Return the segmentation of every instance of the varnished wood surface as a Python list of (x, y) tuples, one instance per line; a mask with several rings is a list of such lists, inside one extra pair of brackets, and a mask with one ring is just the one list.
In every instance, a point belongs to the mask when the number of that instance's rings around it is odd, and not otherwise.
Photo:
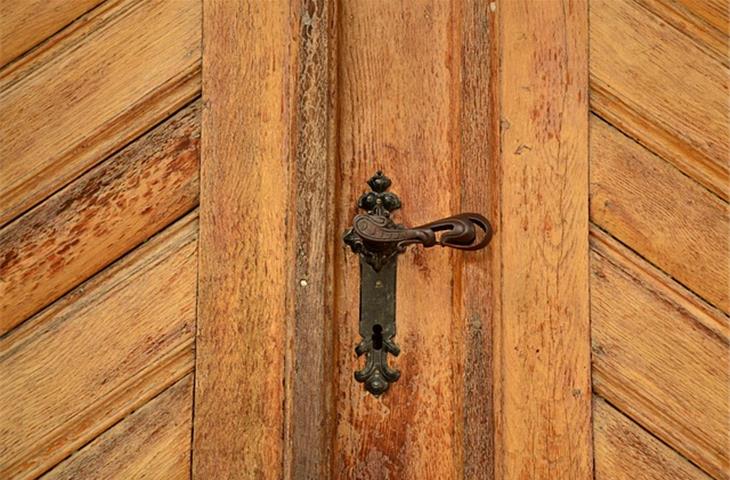
[(710, 306), (604, 233), (594, 228), (591, 234), (592, 251), (591, 260), (593, 379), (595, 391), (668, 445), (716, 478), (725, 479), (730, 465), (727, 446), (727, 422), (730, 417), (730, 373), (726, 367), (730, 362), (730, 322), (727, 316)]
[(202, 124), (199, 288), (193, 457), (193, 475), (198, 478), (224, 478), (279, 479), (283, 470), (284, 384), (287, 323), (291, 321), (291, 279), (289, 267), (294, 254), (290, 241), (293, 227), (286, 222), (290, 215), (291, 113), (292, 37), (288, 2), (264, 3), (253, 1), (234, 2), (211, 0), (205, 2), (203, 23), (204, 41), (203, 77), (204, 107)]
[(592, 0), (590, 9), (591, 83), (591, 108), (612, 124), (722, 198), (728, 201), (730, 177), (730, 131), (728, 127), (728, 67), (704, 49), (681, 29), (676, 29), (633, 0)]
[(591, 220), (639, 253), (645, 258), (714, 305), (728, 312), (730, 308), (730, 258), (728, 253), (730, 245), (730, 210), (728, 204), (685, 175), (675, 167), (647, 150), (632, 140), (594, 116), (591, 123)]
[(617, 410), (600, 397), (595, 397), (593, 404), (593, 413), (595, 448), (595, 480), (665, 480), (672, 479), (695, 480), (712, 480), (708, 475)]
[(190, 450), (192, 419), (192, 397), (193, 375), (189, 374), (176, 383), (64, 461), (43, 477), (44, 479), (73, 480), (99, 478), (120, 480), (138, 478), (180, 479), (190, 478)]
[(587, 479), (592, 477), (588, 264), (588, 10), (586, 1), (546, 2), (512, 1), (500, 3), (502, 52), (500, 114), (502, 128), (501, 157), (501, 249), (501, 320), (495, 333), (495, 385), (496, 411), (495, 466), (496, 478)]
[(0, 67), (11, 61), (19, 55), (30, 49), (102, 2), (104, 0), (1, 0), (0, 5)]
[(95, 273), (193, 208), (198, 203), (198, 150), (200, 134), (199, 102), (189, 106), (137, 141), (84, 175), (20, 218), (0, 230), (0, 334), (4, 333)]
[(193, 364), (193, 346), (195, 311), (197, 213), (185, 217), (153, 239), (0, 339), (0, 458), (0, 478), (33, 478), (50, 468), (191, 371)]
[(47, 48), (32, 52), (21, 61), (0, 72), (0, 117), (11, 120), (0, 122), (0, 155), (3, 180), (0, 184), (0, 226), (29, 208), (191, 100), (199, 90), (200, 40), (200, 3), (196, 0), (169, 0), (158, 2), (126, 0), (107, 4), (95, 10), (85, 23)]

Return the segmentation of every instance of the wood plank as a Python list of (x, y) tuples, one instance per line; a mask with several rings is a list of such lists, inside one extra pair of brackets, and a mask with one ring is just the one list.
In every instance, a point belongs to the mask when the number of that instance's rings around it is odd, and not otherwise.
[(87, 478), (190, 478), (190, 449), (192, 421), (192, 397), (193, 375), (189, 374), (172, 386), (64, 461), (43, 477), (45, 479), (64, 479), (71, 480)]
[(1, 335), (62, 295), (196, 206), (198, 201), (198, 171), (200, 127), (199, 120), (200, 103), (196, 102), (178, 113), (163, 124), (97, 167), (87, 173), (20, 218), (0, 230), (0, 325)]
[(200, 3), (196, 0), (166, 0), (158, 2), (142, 2), (128, 0), (95, 11), (86, 24), (51, 48), (40, 52), (18, 69), (3, 72), (0, 81), (0, 116), (6, 120), (0, 123), (0, 155), (3, 180), (0, 184), (0, 225), (4, 224), (63, 186), (84, 171), (190, 101), (199, 89), (200, 47)]
[(728, 201), (730, 178), (730, 131), (728, 127), (727, 80), (730, 70), (702, 49), (690, 38), (631, 0), (593, 0), (590, 8), (591, 88), (591, 107), (603, 118), (690, 176), (722, 198)]
[(72, 22), (82, 15), (100, 4), (103, 0), (76, 0), (72, 1), (62, 0), (1, 0), (0, 5), (0, 68), (4, 65)]
[(591, 121), (591, 220), (639, 253), (645, 258), (711, 303), (726, 312), (730, 311), (730, 261), (728, 257), (730, 233), (730, 211), (727, 204), (678, 170), (594, 116)]
[[(415, 1), (411, 2), (342, 2), (339, 29), (339, 106), (338, 233), (352, 224), (357, 199), (367, 187), (365, 183), (379, 168), (394, 181), (391, 190), (400, 196), (404, 207), (393, 215), (399, 224), (418, 225), (451, 215), (460, 203), (459, 175), (454, 166), (458, 162), (459, 122), (458, 100), (461, 54), (451, 6), (446, 2)], [(389, 362), (401, 371), (401, 378), (382, 396), (374, 397), (352, 378), (364, 361), (355, 357), (354, 348), (359, 340), (359, 261), (356, 255), (337, 249), (336, 313), (337, 423), (333, 472), (336, 478), (457, 479), (463, 463), (462, 435), (457, 424), (462, 421), (461, 391), (454, 388), (463, 355), (459, 350), (463, 332), (454, 287), (454, 255), (446, 249), (412, 249), (398, 259), (397, 328), (396, 343), (401, 347), (400, 357)]]
[[(452, 12), (459, 35), (454, 43), (461, 46), (460, 96), (459, 101), (459, 125), (452, 129), (461, 138), (457, 140), (459, 160), (456, 191), (460, 191), (460, 204), (454, 211), (471, 211), (483, 213), (495, 227), (500, 225), (500, 190), (499, 61), (500, 49), (497, 16), (488, 1), (464, 1), (461, 9)], [(456, 347), (462, 349), (460, 361), (463, 372), (456, 368), (454, 386), (462, 403), (460, 419), (457, 415), (456, 429), (461, 429), (463, 466), (457, 477), (467, 479), (494, 478), (494, 436), (493, 359), (492, 332), (500, 317), (500, 237), (495, 235), (486, 250), (458, 255), (455, 271), (455, 293), (460, 311), (455, 319), (455, 328), (462, 331)]]
[(591, 232), (592, 253), (591, 258), (591, 306), (594, 390), (619, 409), (715, 478), (726, 478), (730, 467), (730, 456), (727, 449), (727, 422), (730, 417), (730, 373), (726, 367), (730, 362), (730, 322), (727, 316), (711, 307), (601, 231), (594, 228)]
[(334, 406), (332, 373), (334, 366), (332, 351), (334, 326), (332, 285), (334, 276), (333, 251), (340, 240), (340, 232), (334, 232), (334, 201), (336, 158), (335, 154), (336, 144), (336, 4), (335, 0), (318, 0), (309, 2), (293, 2), (292, 13), (300, 18), (296, 83), (296, 148), (293, 168), (294, 190), (293, 210), (287, 213), (294, 225), (295, 259), (293, 269), (295, 283), (293, 321), (288, 323), (287, 342), (292, 348), (287, 351), (285, 417), (286, 426), (284, 478), (308, 478), (324, 480), (331, 476)]
[(33, 478), (50, 468), (191, 371), (193, 364), (193, 331), (195, 318), (197, 217), (195, 213), (187, 216), (150, 241), (0, 339), (0, 451), (4, 462), (0, 466), (0, 478)]
[(594, 397), (593, 406), (595, 462), (595, 479), (600, 480), (633, 480), (637, 479), (650, 480), (683, 479), (688, 480), (711, 480), (711, 478), (676, 452), (650, 434), (599, 397)]
[(559, 478), (584, 479), (592, 478), (588, 263), (588, 84), (587, 71), (588, 11), (586, 1), (559, 1), (533, 2), (524, 0), (501, 2), (502, 63), (501, 90), (502, 145), (501, 238), (502, 253), (501, 322), (495, 332), (495, 394), (498, 399), (495, 449), (496, 478), (554, 479)]
[(293, 226), (287, 223), (290, 192), (292, 81), (292, 51), (295, 47), (288, 2), (266, 3), (251, 1), (234, 2), (209, 0), (204, 5), (204, 103), (202, 131), (199, 296), (193, 462), (193, 476), (200, 478), (281, 478), (283, 465), (284, 385), (284, 355), (287, 346), (286, 327), (292, 311), (291, 291), (293, 281), (289, 267), (294, 256), (290, 240)]
[(635, 0), (643, 7), (649, 10), (681, 32), (692, 37), (699, 46), (715, 56), (717, 60), (727, 66), (730, 64), (730, 58), (728, 58), (728, 44), (730, 33), (730, 11), (726, 0), (676, 0), (668, 1), (646, 0)]

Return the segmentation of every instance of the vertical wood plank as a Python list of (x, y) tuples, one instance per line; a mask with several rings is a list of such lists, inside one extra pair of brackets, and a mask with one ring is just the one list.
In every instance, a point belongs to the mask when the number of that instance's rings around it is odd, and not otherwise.
[(502, 186), (501, 244), (502, 248), (501, 321), (495, 334), (497, 345), (495, 380), (498, 408), (495, 466), (498, 478), (552, 479), (557, 478), (586, 479), (592, 476), (588, 263), (588, 206), (587, 3), (583, 0), (553, 0), (538, 2), (515, 0), (500, 3), (501, 46)]
[(335, 246), (339, 241), (339, 234), (334, 233), (335, 114), (336, 62), (336, 0), (301, 0), (296, 3), (293, 13), (299, 29), (295, 108), (296, 128), (294, 178), (292, 209), (288, 214), (293, 218), (295, 246), (293, 279), (295, 287), (293, 320), (289, 326), (287, 372), (285, 457), (285, 478), (326, 480), (330, 473), (334, 418), (333, 403), (333, 320), (332, 301), (333, 265), (331, 261)]
[(207, 0), (204, 4), (203, 39), (205, 54), (203, 64), (204, 105), (202, 131), (199, 288), (199, 311), (196, 364), (193, 472), (195, 478), (256, 478), (277, 479), (283, 477), (284, 357), (289, 306), (289, 228), (287, 223), (290, 181), (291, 122), (290, 85), (292, 38), (288, 2)]

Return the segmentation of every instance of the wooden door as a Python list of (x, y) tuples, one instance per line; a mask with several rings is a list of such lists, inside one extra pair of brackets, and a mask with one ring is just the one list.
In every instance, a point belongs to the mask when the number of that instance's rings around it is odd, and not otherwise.
[[(358, 1), (138, 0), (0, 1), (0, 478), (545, 479), (730, 479), (728, 428), (730, 421), (728, 149), (728, 6), (721, 0), (474, 0)], [(356, 383), (359, 293), (358, 258), (341, 243), (367, 179), (377, 170), (385, 171), (403, 202), (396, 221), (413, 226), (465, 210), (483, 213), (496, 228), (491, 245), (476, 253), (414, 247), (398, 259), (397, 319), (400, 379), (378, 398)]]

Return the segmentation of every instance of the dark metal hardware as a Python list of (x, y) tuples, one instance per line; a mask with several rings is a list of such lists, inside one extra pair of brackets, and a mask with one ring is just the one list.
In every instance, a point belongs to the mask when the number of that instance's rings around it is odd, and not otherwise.
[[(463, 213), (412, 228), (395, 223), (391, 218), (391, 213), (401, 207), (401, 202), (397, 195), (387, 191), (392, 181), (379, 171), (367, 182), (372, 190), (363, 194), (358, 201), (358, 207), (368, 213), (355, 215), (352, 227), (345, 232), (343, 239), (353, 252), (359, 254), (361, 275), (359, 332), (362, 338), (356, 349), (357, 356), (366, 355), (365, 367), (355, 373), (356, 380), (365, 384), (366, 389), (376, 395), (383, 394), (400, 376), (400, 372), (388, 366), (388, 353), (398, 357), (400, 350), (392, 338), (396, 335), (395, 306), (397, 255), (404, 252), (409, 245), (420, 244), (427, 248), (438, 245), (464, 250), (477, 250), (485, 247), (492, 238), (492, 228), (486, 218), (476, 213)], [(478, 229), (483, 232), (479, 236)]]

